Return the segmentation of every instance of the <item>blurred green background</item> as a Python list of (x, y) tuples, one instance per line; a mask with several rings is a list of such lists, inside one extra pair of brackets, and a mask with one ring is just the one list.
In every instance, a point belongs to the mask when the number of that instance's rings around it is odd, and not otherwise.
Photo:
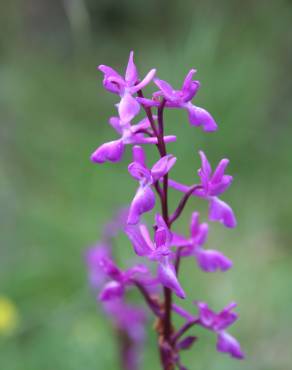
[[(289, 192), (292, 186), (292, 106), (291, 102), (292, 92), (292, 1), (247, 1), (97, 0), (16, 0), (0, 3), (0, 79), (0, 218), (0, 368), (4, 370), (73, 370), (118, 369), (116, 346), (109, 324), (98, 309), (87, 285), (83, 256), (85, 249), (100, 237), (103, 225), (117, 207), (131, 201), (136, 185), (125, 169), (131, 158), (129, 149), (122, 164), (96, 166), (89, 161), (89, 155), (101, 143), (113, 138), (114, 133), (107, 124), (108, 117), (113, 114), (116, 98), (102, 89), (102, 77), (95, 67), (102, 62), (123, 71), (130, 49), (135, 50), (136, 62), (142, 76), (152, 67), (157, 67), (159, 76), (178, 87), (189, 68), (196, 67), (202, 86), (196, 98), (197, 105), (207, 108), (217, 120), (220, 130), (214, 134), (206, 134), (188, 125), (185, 112), (174, 111), (166, 115), (168, 132), (177, 133), (178, 142), (168, 147), (179, 159), (172, 176), (188, 183), (194, 182), (199, 164), (197, 149), (204, 149), (214, 165), (223, 157), (231, 158), (229, 173), (235, 176), (234, 184), (223, 198), (233, 206), (238, 218), (238, 227), (230, 231), (216, 224), (212, 228), (208, 246), (221, 248), (235, 263), (234, 269), (226, 274), (204, 274), (194, 269), (194, 261), (184, 263), (182, 278), (190, 303), (193, 299), (208, 300), (217, 311), (233, 299), (239, 303), (240, 321), (229, 331), (238, 338), (247, 354), (246, 361), (238, 362), (216, 352), (213, 333), (199, 331), (202, 337), (193, 350), (183, 355), (184, 362), (191, 369), (233, 370), (242, 369), (265, 370), (291, 370), (292, 316), (292, 198)], [(150, 327), (143, 369), (159, 369), (155, 344), (155, 336)], [(192, 200), (176, 228), (186, 232), (189, 213), (198, 206), (206, 217), (206, 205)], [(119, 257), (128, 257), (131, 249), (123, 237), (116, 247)], [(171, 207), (175, 206), (177, 195), (171, 195)]]

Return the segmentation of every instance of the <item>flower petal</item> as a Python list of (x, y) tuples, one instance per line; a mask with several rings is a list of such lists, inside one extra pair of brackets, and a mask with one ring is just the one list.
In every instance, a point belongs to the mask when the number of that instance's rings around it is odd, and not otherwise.
[(99, 65), (98, 68), (104, 75), (103, 84), (104, 88), (110, 92), (117, 94), (120, 94), (123, 89), (124, 89), (125, 83), (125, 82), (121, 76), (112, 68), (108, 66), (104, 65)]
[(190, 186), (185, 185), (175, 181), (171, 179), (168, 179), (168, 186), (170, 186), (170, 187), (175, 189), (176, 190), (181, 192), (186, 193), (190, 190)]
[(131, 176), (137, 180), (141, 181), (143, 180), (149, 182), (151, 181), (151, 175), (150, 170), (138, 162), (133, 162), (128, 166), (128, 170)]
[(185, 78), (184, 82), (183, 83), (181, 91), (182, 91), (183, 99), (184, 102), (188, 102), (189, 101), (194, 97), (200, 86), (200, 82), (198, 81), (193, 81), (192, 79), (193, 75), (197, 72), (195, 71), (197, 70), (191, 69)]
[(99, 295), (99, 299), (102, 301), (106, 301), (114, 299), (119, 298), (124, 295), (124, 289), (123, 285), (116, 281), (110, 281), (105, 285), (103, 289), (100, 293)]
[(186, 296), (177, 278), (174, 266), (170, 263), (169, 262), (167, 257), (165, 257), (158, 265), (158, 278), (162, 284), (170, 289), (180, 298), (184, 299)]
[(217, 130), (217, 125), (211, 114), (204, 109), (193, 105), (190, 102), (185, 106), (188, 112), (189, 118), (190, 123), (195, 126), (202, 126), (203, 130), (207, 132), (212, 132)]
[(239, 359), (243, 359), (244, 358), (244, 354), (241, 349), (239, 342), (232, 336), (228, 333), (224, 331), (223, 331), (218, 334), (217, 341), (217, 350), (221, 352), (228, 353), (231, 357)]
[(209, 210), (209, 219), (212, 221), (218, 221), (228, 228), (232, 228), (236, 227), (237, 222), (233, 211), (229, 205), (218, 198), (216, 197), (212, 197), (211, 199), (210, 197)]
[(117, 133), (122, 134), (123, 129), (122, 131), (121, 123), (119, 117), (112, 116), (111, 118), (110, 116), (109, 123), (114, 129)]
[(172, 234), (169, 229), (163, 217), (158, 212), (155, 216), (155, 223), (157, 227), (165, 230), (167, 234), (167, 239), (170, 241)]
[(134, 248), (135, 252), (138, 256), (146, 256), (151, 254), (154, 247), (149, 243), (152, 243), (149, 235), (147, 227), (144, 225), (127, 225), (125, 229), (125, 232), (129, 238)]
[(198, 248), (195, 253), (198, 264), (202, 270), (203, 270), (207, 272), (214, 272), (218, 270), (225, 271), (231, 268), (232, 266), (232, 261), (230, 260), (221, 253), (218, 251), (210, 249), (206, 250), (202, 249), (203, 248)]
[(174, 232), (172, 232), (171, 246), (176, 247), (185, 247), (190, 245), (190, 240), (181, 235)]
[(175, 91), (171, 85), (165, 81), (156, 78), (155, 80), (154, 78), (154, 82), (161, 91), (163, 95), (167, 100), (172, 101), (177, 99), (175, 92)]
[(216, 320), (216, 313), (213, 312), (208, 306), (205, 302), (201, 302), (195, 302), (196, 306), (197, 305), (199, 311), (199, 315), (201, 324), (207, 328), (212, 329), (213, 329), (213, 325)]
[(158, 143), (158, 139), (155, 137), (145, 137), (144, 134), (140, 133), (136, 134), (133, 134), (129, 141), (129, 143), (137, 145), (148, 144), (156, 144)]
[(136, 124), (132, 126), (132, 131), (135, 133), (140, 130), (144, 130), (150, 127), (150, 122), (146, 116), (145, 118), (140, 121)]
[(143, 166), (146, 167), (146, 158), (144, 149), (140, 146), (137, 145), (133, 146), (132, 151), (133, 161), (139, 163)]
[(138, 91), (142, 89), (151, 82), (156, 73), (156, 69), (151, 69), (144, 78), (141, 82), (136, 85), (132, 87), (131, 91), (132, 93), (136, 93)]
[(133, 86), (136, 82), (138, 79), (138, 74), (136, 66), (134, 62), (134, 53), (135, 52), (131, 51), (129, 57), (128, 63), (125, 74), (125, 81), (129, 84), (127, 85)]
[(139, 103), (128, 93), (125, 93), (122, 98), (119, 104), (118, 105), (118, 109), (119, 115), (121, 120), (125, 122), (131, 122), (132, 119), (139, 113), (140, 107)]
[(145, 186), (145, 187), (140, 186), (130, 206), (128, 218), (127, 223), (130, 224), (136, 224), (139, 222), (140, 218), (141, 215), (153, 209), (155, 205), (155, 196), (152, 190), (149, 186)]
[(216, 196), (217, 196), (225, 192), (230, 186), (233, 180), (233, 177), (229, 175), (224, 175), (221, 180), (221, 181), (217, 183), (213, 183), (213, 182), (211, 179), (209, 190), (209, 195)]
[(141, 104), (146, 107), (155, 107), (153, 106), (158, 107), (160, 105), (160, 101), (158, 100), (149, 99), (145, 98), (137, 97), (136, 100)]
[(207, 158), (206, 154), (201, 150), (200, 149), (199, 153), (201, 160), (201, 169), (200, 167), (201, 172), (207, 180), (209, 180), (212, 172), (212, 169), (210, 163)]
[(170, 154), (171, 155), (167, 155), (158, 160), (154, 165), (151, 170), (152, 177), (154, 182), (158, 181), (159, 179), (168, 173), (175, 163), (177, 158)]
[(221, 181), (227, 166), (228, 166), (229, 162), (229, 160), (225, 158), (221, 160), (217, 166), (212, 176), (211, 181), (215, 183), (217, 183)]
[(222, 331), (224, 329), (228, 327), (237, 320), (238, 316), (237, 314), (231, 311), (236, 307), (236, 303), (232, 302), (224, 308), (221, 312), (217, 313), (213, 312), (208, 306), (205, 302), (195, 302), (199, 310), (199, 316), (201, 324), (205, 327), (216, 332)]
[(106, 274), (105, 273), (100, 265), (100, 261), (105, 257), (109, 258), (110, 252), (110, 245), (104, 244), (102, 243), (90, 248), (86, 251), (85, 258), (88, 269), (88, 274), (90, 285), (94, 288), (99, 288), (104, 282), (106, 278)]
[(107, 161), (113, 162), (117, 162), (120, 161), (123, 155), (125, 147), (123, 142), (124, 141), (120, 139), (118, 140), (112, 141), (101, 145), (91, 156), (91, 160), (96, 163), (103, 163)]

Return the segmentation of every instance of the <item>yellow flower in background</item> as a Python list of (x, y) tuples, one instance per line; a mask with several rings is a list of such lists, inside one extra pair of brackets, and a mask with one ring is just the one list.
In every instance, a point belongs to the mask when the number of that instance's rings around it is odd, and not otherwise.
[(17, 327), (19, 323), (19, 315), (16, 307), (13, 302), (9, 299), (3, 296), (0, 296), (0, 335), (3, 334), (9, 334), (13, 332)]

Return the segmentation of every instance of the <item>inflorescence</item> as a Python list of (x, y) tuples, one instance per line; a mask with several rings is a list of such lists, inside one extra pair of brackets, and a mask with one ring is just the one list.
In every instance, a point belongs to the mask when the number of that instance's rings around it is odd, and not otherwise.
[[(139, 353), (143, 346), (147, 314), (142, 308), (127, 302), (126, 292), (131, 289), (138, 289), (156, 319), (155, 329), (158, 335), (158, 346), (163, 370), (186, 369), (181, 362), (180, 351), (188, 349), (196, 342), (197, 337), (186, 334), (195, 326), (201, 326), (215, 333), (217, 337), (217, 351), (228, 353), (233, 358), (242, 359), (244, 355), (237, 340), (225, 330), (238, 319), (238, 315), (232, 310), (237, 306), (233, 301), (218, 313), (212, 311), (205, 302), (196, 301), (197, 314), (190, 313), (178, 305), (173, 303), (172, 293), (180, 299), (186, 299), (186, 294), (178, 278), (181, 259), (193, 256), (199, 268), (206, 272), (226, 271), (232, 267), (232, 261), (219, 251), (205, 248), (209, 226), (207, 222), (201, 223), (198, 212), (193, 212), (190, 219), (189, 235), (185, 236), (172, 230), (173, 225), (181, 215), (190, 197), (198, 197), (208, 201), (208, 219), (222, 224), (228, 228), (235, 228), (236, 219), (232, 208), (219, 198), (231, 185), (233, 177), (224, 173), (230, 160), (222, 159), (213, 172), (204, 151), (199, 151), (201, 166), (198, 172), (199, 183), (186, 185), (169, 178), (169, 174), (177, 159), (172, 154), (168, 154), (166, 144), (176, 141), (176, 136), (164, 134), (164, 110), (178, 108), (187, 111), (189, 123), (193, 126), (201, 127), (204, 132), (217, 131), (217, 125), (214, 119), (205, 109), (198, 107), (191, 102), (200, 87), (199, 81), (193, 79), (196, 70), (191, 69), (185, 78), (180, 90), (175, 90), (168, 82), (155, 78), (156, 70), (152, 69), (143, 79), (139, 78), (138, 72), (131, 51), (124, 77), (110, 67), (101, 64), (98, 68), (104, 75), (103, 85), (106, 90), (119, 96), (121, 100), (116, 104), (118, 115), (109, 119), (109, 123), (118, 134), (119, 138), (101, 145), (90, 157), (94, 163), (115, 162), (122, 160), (126, 145), (132, 145), (133, 162), (128, 165), (128, 172), (139, 185), (128, 210), (123, 210), (105, 227), (103, 239), (99, 244), (89, 249), (86, 255), (90, 283), (93, 288), (98, 290), (98, 297), (101, 302), (105, 312), (112, 320), (121, 340), (122, 363), (125, 369), (134, 370), (139, 368)], [(126, 270), (120, 269), (114, 261), (112, 243), (119, 230), (123, 230), (128, 237), (138, 258), (150, 261), (147, 265), (138, 263)], [(143, 221), (143, 215), (153, 209), (157, 201), (161, 202), (161, 212), (155, 215), (152, 233)], [(144, 143), (158, 149), (159, 159), (155, 164), (148, 165), (143, 147)], [(183, 194), (177, 207), (171, 214), (169, 210), (168, 197), (169, 187)], [(144, 98), (143, 88), (153, 81), (158, 89), (150, 98)], [(172, 317), (174, 313), (180, 316), (186, 321), (180, 328), (174, 329)], [(144, 111), (146, 117), (134, 125), (133, 121), (140, 111)], [(154, 277), (150, 268), (152, 264), (157, 265), (157, 272)]]

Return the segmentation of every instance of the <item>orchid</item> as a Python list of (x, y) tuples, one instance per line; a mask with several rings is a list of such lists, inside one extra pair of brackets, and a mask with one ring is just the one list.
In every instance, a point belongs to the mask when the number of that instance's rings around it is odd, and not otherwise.
[[(236, 227), (237, 221), (232, 208), (226, 203), (218, 198), (218, 195), (220, 195), (227, 190), (233, 181), (233, 177), (229, 175), (225, 175), (224, 172), (229, 162), (228, 158), (220, 161), (213, 174), (211, 166), (204, 152), (199, 150), (199, 154), (201, 158), (201, 168), (197, 171), (201, 181), (200, 186), (196, 186), (190, 195), (203, 198), (209, 200), (209, 217), (210, 221), (217, 221), (223, 224), (225, 227), (232, 228)], [(186, 193), (190, 191), (191, 187), (169, 179), (169, 186), (181, 192)]]
[(139, 104), (132, 95), (136, 93), (140, 90), (144, 88), (153, 78), (156, 72), (156, 69), (151, 69), (147, 74), (142, 81), (138, 82), (139, 78), (138, 73), (136, 66), (134, 62), (134, 54), (132, 50), (130, 54), (127, 67), (125, 72), (125, 76), (123, 77), (111, 67), (104, 65), (99, 65), (98, 68), (104, 75), (103, 86), (109, 91), (116, 94), (120, 95), (121, 99), (118, 108), (120, 118), (127, 122), (131, 121), (131, 119), (137, 115), (140, 109), (140, 105)]
[(173, 254), (170, 248), (172, 235), (160, 214), (156, 214), (156, 224), (154, 234), (154, 241), (152, 241), (146, 225), (142, 224), (138, 225), (128, 225), (125, 230), (128, 236), (131, 241), (135, 251), (138, 256), (147, 256), (150, 260), (158, 261), (158, 279), (163, 285), (174, 291), (177, 296), (181, 298), (185, 298), (185, 294), (176, 276), (175, 269), (171, 261)]
[(217, 351), (229, 353), (231, 357), (242, 359), (244, 356), (239, 344), (235, 338), (225, 331), (226, 327), (227, 328), (237, 320), (238, 316), (232, 310), (238, 305), (233, 302), (226, 306), (222, 311), (217, 314), (210, 309), (206, 303), (202, 302), (196, 302), (199, 310), (199, 316), (200, 324), (209, 330), (214, 331), (217, 335)]
[[(147, 117), (135, 125), (131, 125), (131, 124), (127, 122), (123, 122), (119, 117), (111, 117), (109, 121), (110, 125), (114, 128), (119, 135), (121, 135), (120, 139), (119, 139), (105, 143), (98, 147), (91, 156), (91, 160), (96, 163), (103, 163), (107, 161), (113, 162), (117, 162), (121, 160), (123, 156), (125, 150), (125, 146), (131, 144), (157, 144), (159, 140), (155, 137), (145, 137), (145, 130), (149, 129), (150, 123)], [(173, 136), (165, 136), (164, 138), (165, 142), (171, 142), (176, 140), (176, 137), (172, 135)], [(151, 130), (149, 133), (152, 134)]]
[[(115, 105), (119, 114), (109, 119), (109, 123), (118, 135), (118, 138), (100, 145), (91, 156), (91, 160), (96, 163), (115, 162), (121, 161), (127, 145), (132, 145), (132, 161), (128, 166), (128, 172), (138, 183), (138, 187), (128, 208), (106, 226), (100, 242), (86, 252), (89, 282), (105, 313), (112, 321), (119, 334), (122, 366), (126, 370), (139, 370), (140, 353), (143, 346), (146, 322), (146, 315), (142, 309), (129, 303), (132, 296), (127, 292), (137, 289), (150, 311), (156, 318), (154, 329), (157, 333), (157, 344), (163, 370), (186, 370), (180, 351), (190, 350), (196, 343), (199, 335), (187, 332), (199, 325), (217, 335), (217, 350), (237, 359), (242, 359), (244, 354), (238, 341), (227, 332), (227, 328), (237, 320), (238, 316), (233, 310), (237, 304), (231, 303), (218, 313), (211, 310), (207, 303), (197, 300), (198, 316), (188, 312), (178, 303), (174, 302), (173, 293), (181, 303), (187, 296), (180, 275), (183, 261), (187, 258), (194, 258), (198, 266), (204, 272), (224, 272), (232, 268), (232, 261), (219, 251), (205, 247), (210, 229), (208, 221), (216, 221), (228, 228), (235, 228), (236, 218), (230, 206), (219, 198), (232, 185), (233, 177), (225, 173), (229, 160), (222, 159), (213, 172), (205, 152), (199, 151), (201, 166), (198, 171), (199, 182), (189, 186), (169, 178), (169, 173), (178, 159), (167, 148), (176, 140), (176, 135), (165, 135), (164, 111), (168, 109), (179, 108), (187, 111), (190, 125), (200, 127), (206, 132), (217, 131), (217, 125), (213, 117), (204, 109), (193, 105), (192, 101), (200, 86), (199, 81), (193, 79), (196, 70), (191, 69), (185, 78), (181, 88), (177, 91), (167, 82), (157, 77), (155, 69), (150, 70), (143, 79), (139, 78), (132, 51), (123, 77), (110, 66), (101, 65), (97, 68), (104, 74), (103, 85), (106, 90), (119, 96), (120, 101)], [(175, 223), (183, 213), (186, 205), (192, 196), (208, 201), (208, 219), (201, 222), (199, 212), (193, 211), (190, 218), (189, 232), (187, 236), (180, 230), (176, 230)], [(121, 268), (116, 261), (113, 239), (117, 238), (120, 230), (126, 234), (134, 252), (133, 263), (125, 261), (125, 268)], [(145, 143), (152, 149), (157, 149), (158, 157), (150, 167), (146, 162)], [(169, 202), (169, 193), (172, 188), (183, 194), (174, 210)], [(161, 211), (156, 210), (151, 231), (145, 220), (145, 215), (160, 205)], [(145, 96), (143, 90), (152, 80), (158, 89), (149, 97)], [(173, 321), (173, 315), (179, 315), (186, 321), (178, 328)], [(133, 121), (142, 110), (146, 116), (137, 123)], [(126, 254), (120, 252), (119, 257), (123, 258)], [(139, 263), (143, 257), (143, 264)]]
[(149, 273), (148, 268), (145, 266), (140, 264), (130, 268), (124, 271), (120, 270), (111, 259), (107, 258), (100, 259), (100, 264), (105, 273), (111, 280), (105, 285), (100, 294), (99, 297), (102, 300), (109, 300), (115, 298), (120, 298), (124, 293), (126, 287), (134, 284), (139, 279), (139, 275)]
[(153, 94), (153, 98), (152, 100), (140, 98), (138, 100), (143, 104), (150, 106), (156, 106), (160, 104), (158, 99), (161, 95), (166, 101), (166, 106), (170, 108), (182, 108), (188, 112), (189, 121), (191, 125), (196, 126), (201, 126), (205, 132), (212, 132), (217, 130), (217, 125), (213, 117), (204, 109), (196, 106), (191, 103), (192, 98), (196, 95), (197, 92), (200, 87), (200, 82), (196, 80), (192, 80), (193, 75), (197, 72), (195, 71), (197, 70), (191, 69), (186, 76), (180, 90), (176, 90), (167, 82), (163, 80), (156, 78), (155, 77), (154, 82), (159, 89), (160, 90)]
[(204, 249), (203, 246), (207, 240), (208, 232), (208, 223), (199, 224), (199, 216), (198, 212), (193, 212), (190, 225), (190, 238), (186, 238), (178, 234), (176, 234), (173, 242), (177, 247), (181, 247), (180, 254), (182, 256), (188, 256), (193, 255), (196, 259), (198, 264), (201, 269), (207, 272), (214, 272), (218, 270), (225, 271), (232, 267), (232, 261), (231, 261), (221, 253), (219, 251), (211, 249)]
[(128, 224), (137, 224), (139, 221), (142, 214), (153, 209), (155, 205), (155, 195), (151, 187), (154, 184), (161, 178), (167, 174), (175, 163), (177, 159), (172, 155), (167, 155), (159, 159), (150, 169), (146, 167), (145, 158), (145, 153), (142, 147), (136, 145), (133, 149), (133, 157), (134, 161), (129, 165), (128, 170), (131, 176), (135, 179), (139, 181), (139, 187), (130, 206), (128, 220)]

